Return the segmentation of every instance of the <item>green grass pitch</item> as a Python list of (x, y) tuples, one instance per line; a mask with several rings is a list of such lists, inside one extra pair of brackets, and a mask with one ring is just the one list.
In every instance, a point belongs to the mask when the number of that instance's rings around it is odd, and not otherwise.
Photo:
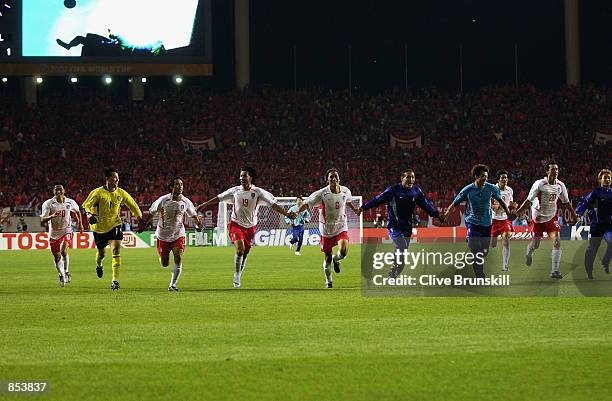
[[(50, 393), (36, 396), (0, 394), (0, 399), (57, 400), (546, 400), (607, 400), (612, 395), (612, 299), (608, 297), (362, 297), (358, 246), (352, 248), (332, 291), (324, 289), (320, 253), (316, 247), (305, 247), (300, 258), (285, 248), (253, 248), (243, 279), (243, 289), (232, 289), (233, 248), (188, 248), (178, 294), (166, 291), (171, 270), (159, 268), (155, 250), (124, 249), (120, 292), (110, 291), (110, 257), (105, 262), (105, 277), (99, 280), (94, 273), (94, 250), (71, 251), (72, 283), (60, 289), (49, 251), (9, 251), (0, 253), (0, 336), (1, 340), (0, 381), (50, 381)], [(522, 262), (515, 256), (512, 265)], [(595, 275), (604, 278), (598, 268)], [(574, 245), (564, 242), (564, 249)]]

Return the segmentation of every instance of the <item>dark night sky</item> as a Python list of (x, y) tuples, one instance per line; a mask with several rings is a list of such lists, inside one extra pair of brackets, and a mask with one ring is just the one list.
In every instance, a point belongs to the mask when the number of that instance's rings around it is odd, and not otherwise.
[[(297, 50), (297, 86), (347, 87), (348, 78), (348, 46), (351, 45), (353, 85), (362, 90), (376, 90), (404, 86), (404, 46), (408, 55), (408, 80), (410, 86), (438, 86), (453, 89), (459, 88), (459, 46), (463, 43), (463, 76), (465, 89), (488, 84), (514, 83), (514, 48), (518, 46), (519, 82), (546, 87), (558, 87), (565, 81), (564, 52), (564, 17), (562, 0), (510, 1), (459, 0), (455, 1), (343, 0), (280, 1), (275, 0), (251, 0), (252, 79), (254, 83), (293, 87), (293, 45)], [(582, 82), (612, 84), (612, 31), (607, 27), (612, 19), (612, 0), (581, 0)], [(216, 58), (219, 67), (223, 60)]]
[[(453, 91), (459, 89), (459, 47), (463, 48), (463, 82), (465, 90), (493, 84), (513, 84), (515, 77), (515, 44), (518, 50), (518, 81), (544, 87), (560, 87), (565, 81), (564, 30), (563, 0), (432, 0), (428, 1), (395, 0), (251, 0), (251, 84), (292, 88), (294, 83), (293, 49), (296, 49), (297, 87), (313, 87), (348, 88), (349, 44), (351, 49), (352, 82), (356, 92), (377, 92), (395, 87), (404, 88), (406, 71), (410, 87), (436, 86)], [(612, 31), (609, 27), (612, 16), (612, 0), (580, 0), (580, 25), (582, 82), (612, 86)], [(209, 86), (226, 89), (234, 86), (234, 9), (232, 0), (210, 0), (213, 8), (213, 49), (214, 79), (202, 79)]]

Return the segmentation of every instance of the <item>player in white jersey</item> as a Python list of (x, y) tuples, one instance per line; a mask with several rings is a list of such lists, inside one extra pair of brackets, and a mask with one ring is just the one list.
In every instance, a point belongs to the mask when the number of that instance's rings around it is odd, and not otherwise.
[[(327, 186), (311, 194), (308, 198), (304, 200), (303, 205), (298, 209), (297, 214), (311, 207), (320, 205), (319, 210), (319, 229), (321, 236), (321, 250), (325, 255), (323, 265), (323, 269), (326, 279), (326, 288), (333, 288), (332, 273), (331, 268), (332, 262), (335, 273), (340, 273), (340, 261), (346, 257), (349, 245), (348, 226), (346, 212), (347, 205), (352, 209), (354, 213), (359, 214), (358, 209), (352, 205), (352, 195), (350, 190), (346, 187), (340, 185), (340, 180), (338, 170), (334, 168), (330, 168), (326, 173)], [(332, 256), (333, 247), (338, 245), (339, 249), (336, 254)]]
[[(508, 271), (509, 267), (509, 240), (510, 236), (513, 231), (512, 223), (508, 216), (501, 206), (497, 201), (493, 201), (493, 216), (491, 234), (492, 238), (491, 247), (496, 247), (497, 243), (497, 237), (501, 235), (502, 241), (502, 271)], [(500, 190), (501, 198), (509, 209), (517, 208), (517, 204), (513, 200), (513, 189), (507, 185), (508, 181), (508, 170), (499, 170), (497, 173), (498, 181), (497, 185)]]
[(73, 231), (72, 226), (72, 216), (77, 221), (79, 232), (83, 231), (80, 209), (76, 202), (69, 198), (65, 197), (65, 184), (57, 182), (53, 186), (54, 197), (45, 201), (42, 206), (41, 220), (41, 224), (49, 223), (49, 238), (50, 248), (54, 258), (56, 269), (59, 275), (60, 286), (64, 287), (65, 283), (71, 283), (71, 275), (69, 271), (69, 262), (68, 247), (72, 240)]
[(184, 186), (183, 180), (179, 177), (174, 177), (169, 184), (170, 193), (159, 197), (151, 206), (149, 210), (152, 216), (159, 215), (156, 231), (157, 244), (157, 248), (160, 259), (160, 264), (166, 268), (169, 264), (169, 255), (171, 250), (174, 257), (174, 266), (169, 284), (168, 291), (178, 291), (176, 285), (181, 274), (182, 270), (182, 257), (185, 250), (185, 229), (183, 220), (186, 215), (194, 219), (198, 228), (202, 230), (203, 226), (192, 202), (186, 197), (182, 195)]
[(554, 161), (548, 161), (546, 164), (546, 176), (542, 179), (537, 180), (533, 185), (526, 199), (516, 212), (519, 216), (521, 211), (526, 208), (537, 202), (537, 207), (532, 208), (532, 227), (533, 237), (528, 245), (526, 253), (526, 262), (527, 266), (531, 266), (533, 253), (539, 246), (545, 231), (553, 242), (551, 276), (551, 278), (558, 279), (562, 278), (559, 268), (561, 253), (560, 230), (557, 220), (557, 203), (560, 199), (562, 204), (566, 205), (570, 211), (571, 215), (571, 219), (568, 223), (573, 224), (578, 218), (572, 205), (569, 199), (567, 190), (563, 182), (557, 179), (559, 171), (558, 164)]
[(198, 211), (221, 202), (226, 202), (233, 205), (229, 227), (229, 236), (235, 247), (236, 253), (234, 259), (234, 277), (233, 282), (234, 288), (240, 288), (241, 282), (241, 275), (245, 268), (248, 255), (256, 232), (258, 206), (264, 204), (272, 207), (276, 212), (292, 219), (296, 217), (295, 212), (289, 212), (279, 205), (275, 197), (267, 191), (254, 185), (257, 176), (255, 170), (250, 167), (243, 167), (240, 172), (240, 185), (232, 187), (196, 207)]

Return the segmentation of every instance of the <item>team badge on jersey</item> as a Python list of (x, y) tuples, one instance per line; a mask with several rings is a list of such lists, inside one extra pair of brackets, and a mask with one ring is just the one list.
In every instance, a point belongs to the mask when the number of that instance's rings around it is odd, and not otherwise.
[(251, 193), (251, 198), (255, 198), (255, 193)]
[(180, 205), (180, 210), (183, 211), (185, 207), (185, 205)]
[(117, 201), (120, 202), (121, 202), (122, 198), (121, 196), (117, 196)]

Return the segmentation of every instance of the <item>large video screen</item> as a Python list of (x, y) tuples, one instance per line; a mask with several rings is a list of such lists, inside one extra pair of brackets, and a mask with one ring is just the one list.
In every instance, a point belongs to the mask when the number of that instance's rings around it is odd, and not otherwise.
[(109, 74), (139, 76), (149, 76), (175, 74), (209, 76), (213, 74), (212, 55), (212, 0), (0, 0), (0, 74), (21, 76), (36, 75), (90, 75)]
[(22, 17), (21, 32), (23, 57), (149, 57), (180, 56), (203, 57), (206, 52), (204, 16), (205, 18), (204, 0), (176, 0), (172, 2), (165, 0), (22, 0)]

